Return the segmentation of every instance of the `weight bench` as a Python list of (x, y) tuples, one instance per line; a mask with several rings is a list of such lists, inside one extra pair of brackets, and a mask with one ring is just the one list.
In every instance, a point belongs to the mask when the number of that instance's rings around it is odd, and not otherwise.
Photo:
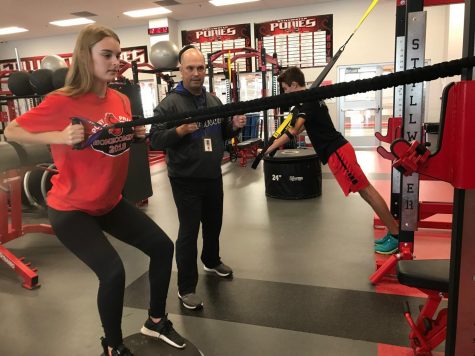
[(397, 278), (401, 284), (416, 288), (428, 295), (428, 299), (422, 308), (416, 322), (412, 318), (408, 303), (406, 303), (404, 315), (411, 329), (409, 336), (411, 345), (416, 356), (432, 356), (432, 350), (445, 340), (446, 336), (447, 320), (447, 308), (441, 309), (434, 320), (434, 316), (442, 299), (448, 297), (449, 285), (449, 276), (450, 260), (400, 260), (397, 265)]
[(259, 147), (262, 142), (262, 139), (258, 138), (252, 138), (239, 143), (237, 143), (236, 148), (237, 157), (241, 158), (240, 159), (240, 166), (244, 168), (247, 164), (247, 160), (251, 158), (253, 158), (257, 156), (257, 151)]

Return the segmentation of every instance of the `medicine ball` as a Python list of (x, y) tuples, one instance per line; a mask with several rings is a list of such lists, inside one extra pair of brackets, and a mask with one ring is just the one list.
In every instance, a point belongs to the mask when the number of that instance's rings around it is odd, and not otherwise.
[(34, 91), (30, 84), (30, 74), (25, 71), (18, 71), (10, 74), (8, 78), (8, 88), (14, 95), (19, 96), (31, 95), (34, 94)]
[(30, 83), (36, 93), (40, 95), (45, 95), (54, 90), (53, 82), (52, 81), (53, 71), (49, 69), (38, 69), (30, 74)]
[(49, 69), (52, 71), (54, 71), (60, 68), (64, 68), (67, 67), (65, 60), (61, 57), (57, 55), (48, 55), (43, 58), (40, 63), (40, 68), (43, 69)]
[(57, 89), (64, 87), (66, 78), (69, 68), (65, 67), (57, 69), (53, 72), (52, 80), (53, 86), (56, 90)]
[(160, 41), (152, 45), (151, 49), (150, 60), (152, 64), (156, 69), (163, 70), (176, 68), (178, 64), (178, 56), (179, 50), (177, 46), (173, 42), (169, 41)]

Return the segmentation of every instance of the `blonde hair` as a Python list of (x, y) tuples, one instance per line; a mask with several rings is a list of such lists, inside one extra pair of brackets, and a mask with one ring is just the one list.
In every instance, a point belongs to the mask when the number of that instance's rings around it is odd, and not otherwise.
[(90, 92), (92, 89), (95, 81), (91, 49), (98, 42), (107, 37), (112, 37), (120, 43), (119, 38), (115, 32), (108, 28), (98, 25), (92, 24), (83, 28), (80, 32), (77, 39), (72, 59), (72, 63), (68, 71), (65, 82), (65, 86), (57, 91), (59, 93), (68, 96), (78, 96)]

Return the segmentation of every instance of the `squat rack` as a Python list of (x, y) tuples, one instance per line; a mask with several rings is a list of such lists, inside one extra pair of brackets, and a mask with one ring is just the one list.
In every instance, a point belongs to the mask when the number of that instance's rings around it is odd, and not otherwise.
[[(214, 73), (213, 69), (214, 67), (223, 69), (229, 81), (228, 88), (229, 92), (228, 97), (228, 101), (239, 101), (238, 89), (239, 91), (238, 77), (235, 78), (236, 85), (231, 89), (229, 89), (230, 83), (232, 81), (231, 74), (228, 69), (228, 64), (226, 61), (225, 55), (229, 55), (228, 61), (230, 65), (234, 63), (239, 59), (256, 57), (257, 61), (257, 70), (261, 71), (262, 83), (262, 88), (261, 93), (262, 97), (267, 97), (267, 64), (271, 64), (272, 86), (272, 94), (277, 95), (277, 77), (280, 67), (275, 53), (271, 56), (266, 53), (261, 41), (258, 41), (258, 48), (256, 49), (248, 47), (225, 49), (213, 52), (208, 54), (208, 60), (207, 64), (208, 68), (209, 86), (209, 91), (214, 94), (214, 87), (213, 83)], [(269, 136), (267, 128), (268, 128), (268, 114), (267, 110), (263, 110), (264, 144), (268, 142)], [(218, 62), (219, 57), (222, 57), (222, 63)]]

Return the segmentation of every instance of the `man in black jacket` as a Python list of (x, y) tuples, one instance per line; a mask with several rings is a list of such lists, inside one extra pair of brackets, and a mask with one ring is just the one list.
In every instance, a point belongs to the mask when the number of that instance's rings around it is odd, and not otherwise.
[[(203, 246), (201, 257), (205, 271), (215, 273), (221, 277), (230, 277), (233, 272), (231, 268), (223, 263), (219, 255), (219, 237), (221, 229), (223, 212), (223, 186), (221, 170), (221, 163), (224, 151), (225, 140), (237, 135), (246, 122), (246, 117), (241, 115), (230, 118), (209, 120), (201, 123), (186, 124), (167, 130), (158, 130), (153, 125), (150, 134), (152, 147), (159, 150), (166, 150), (166, 159), (168, 167), (168, 173), (178, 214), (180, 224), (176, 246), (176, 259), (178, 270), (178, 296), (185, 307), (189, 309), (200, 309), (204, 303), (195, 293), (198, 280), (197, 257), (197, 239), (201, 221), (202, 225)], [(180, 70), (182, 80), (178, 85), (155, 109), (155, 114), (165, 118), (171, 113), (186, 112), (195, 109), (222, 105), (220, 100), (206, 91), (203, 85), (206, 72), (204, 56), (199, 50), (191, 46), (185, 46), (179, 54)]]

